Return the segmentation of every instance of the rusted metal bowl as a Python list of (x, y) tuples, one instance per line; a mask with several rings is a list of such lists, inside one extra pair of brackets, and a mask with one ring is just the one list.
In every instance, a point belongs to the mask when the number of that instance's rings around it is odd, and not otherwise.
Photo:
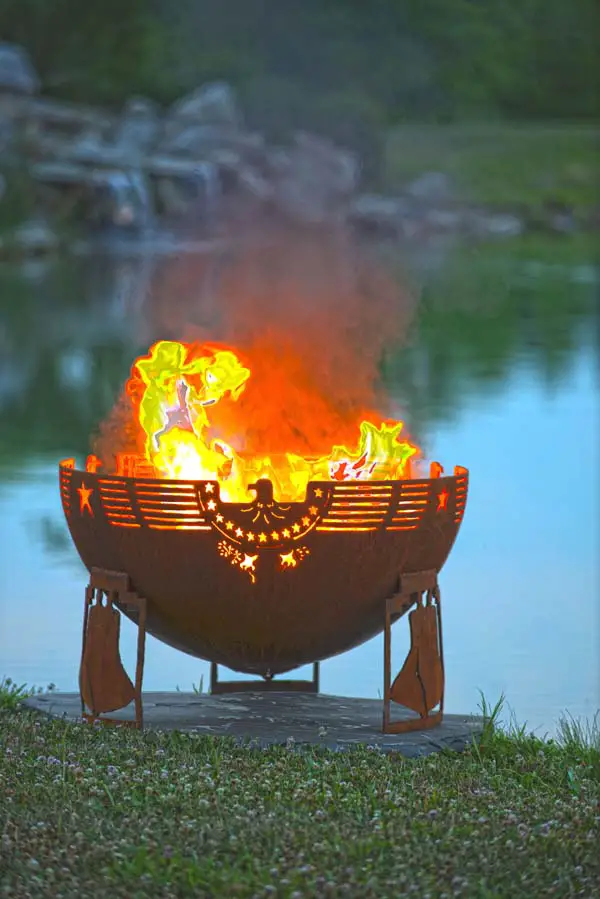
[(74, 459), (60, 462), (60, 487), (63, 506), (73, 540), (85, 566), (127, 573), (133, 589), (148, 601), (147, 629), (158, 639), (193, 656), (216, 662), (238, 671), (263, 675), (277, 674), (335, 655), (362, 643), (383, 630), (385, 600), (396, 592), (400, 574), (442, 568), (456, 537), (467, 500), (468, 470), (456, 466), (453, 476), (385, 481), (310, 482), (304, 502), (276, 503), (270, 481), (258, 481), (255, 500), (247, 503), (222, 503), (217, 481), (176, 481), (111, 475), (75, 469)]

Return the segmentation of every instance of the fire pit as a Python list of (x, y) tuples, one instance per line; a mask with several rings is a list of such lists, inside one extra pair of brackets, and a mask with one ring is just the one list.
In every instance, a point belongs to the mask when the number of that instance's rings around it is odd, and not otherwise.
[[(338, 447), (327, 457), (307, 460), (247, 457), (216, 441), (207, 444), (200, 421), (213, 403), (211, 374), (224, 360), (217, 354), (201, 356), (205, 387), (195, 392), (206, 401), (195, 408), (191, 375), (183, 377), (180, 369), (191, 364), (184, 350), (160, 388), (155, 411), (148, 402), (148, 392), (156, 388), (157, 374), (153, 371), (135, 409), (147, 437), (145, 453), (118, 453), (114, 471), (104, 471), (97, 456), (89, 456), (84, 470), (77, 469), (73, 458), (62, 461), (59, 468), (62, 503), (74, 543), (91, 576), (86, 593), (80, 686), (84, 714), (93, 719), (136, 701), (136, 725), (142, 726), (142, 677), (145, 631), (171, 646), (212, 663), (211, 692), (245, 689), (318, 690), (318, 662), (356, 646), (384, 630), (385, 637), (383, 727), (388, 733), (431, 726), (442, 721), (444, 682), (440, 596), (437, 577), (455, 540), (464, 513), (468, 483), (468, 470), (459, 466), (447, 477), (438, 463), (431, 463), (427, 477), (418, 477), (410, 467), (417, 448), (397, 440), (401, 426), (361, 427), (361, 440), (354, 452)], [(391, 624), (410, 610), (411, 647), (404, 666), (393, 682), (391, 678)], [(138, 625), (138, 663), (134, 682), (125, 672), (119, 654), (120, 611)], [(263, 680), (231, 684), (219, 681), (217, 665), (256, 675)], [(313, 663), (313, 681), (273, 679), (306, 663)], [(227, 390), (232, 395), (248, 377), (232, 357)], [(186, 478), (178, 454), (164, 450), (168, 440), (177, 451), (183, 447), (187, 467), (206, 476)], [(402, 721), (392, 721), (391, 702), (400, 704), (418, 714)], [(150, 367), (162, 353), (184, 345), (158, 345), (142, 362)]]

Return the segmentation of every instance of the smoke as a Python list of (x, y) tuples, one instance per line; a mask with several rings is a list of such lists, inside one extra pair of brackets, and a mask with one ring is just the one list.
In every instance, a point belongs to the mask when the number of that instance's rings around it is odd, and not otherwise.
[[(159, 273), (149, 301), (143, 340), (148, 346), (159, 338), (222, 345), (233, 349), (252, 374), (238, 402), (225, 400), (210, 409), (213, 432), (241, 451), (266, 453), (293, 452), (303, 455), (327, 454), (335, 444), (356, 445), (359, 422), (367, 417), (378, 424), (390, 417), (390, 402), (379, 381), (379, 365), (385, 349), (401, 344), (413, 309), (411, 297), (358, 244), (355, 238), (341, 228), (303, 229), (281, 224), (276, 227), (262, 227), (219, 255), (182, 257), (169, 261)], [(143, 444), (131, 420), (133, 412), (127, 397), (122, 397), (97, 439), (95, 450), (102, 459), (119, 451), (140, 451)]]

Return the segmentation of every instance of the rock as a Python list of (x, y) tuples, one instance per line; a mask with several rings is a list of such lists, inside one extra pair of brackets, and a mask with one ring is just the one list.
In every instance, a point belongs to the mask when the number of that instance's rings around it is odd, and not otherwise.
[(241, 116), (233, 89), (224, 82), (215, 82), (200, 87), (175, 103), (170, 110), (170, 117), (191, 122), (195, 124), (229, 126), (237, 129), (241, 124)]
[(405, 192), (408, 196), (425, 203), (433, 203), (450, 199), (453, 193), (451, 181), (447, 174), (439, 172), (427, 172), (419, 176), (407, 185)]
[(525, 229), (524, 223), (520, 217), (515, 214), (504, 212), (496, 212), (485, 210), (471, 212), (466, 218), (465, 227), (470, 233), (479, 238), (494, 237), (512, 237), (521, 235)]
[(177, 218), (182, 217), (189, 211), (189, 199), (181, 184), (171, 179), (165, 178), (161, 178), (157, 180), (156, 191), (157, 200), (160, 212), (168, 218)]
[(0, 243), (0, 251), (4, 249), (13, 250), (20, 254), (27, 255), (33, 255), (51, 253), (59, 249), (60, 240), (44, 220), (30, 220), (17, 227), (11, 235)]
[(542, 213), (546, 229), (558, 234), (573, 234), (577, 229), (577, 223), (575, 218), (574, 211), (569, 205), (559, 200), (549, 199), (544, 203)]
[(262, 202), (266, 202), (272, 200), (274, 196), (274, 187), (259, 172), (255, 171), (249, 167), (239, 166), (235, 170), (236, 179), (239, 185), (247, 192), (256, 199)]
[(154, 217), (154, 205), (147, 181), (143, 174), (134, 170), (122, 171), (116, 170), (111, 173), (109, 181), (104, 191), (106, 215), (116, 227), (141, 229), (148, 227)]
[(91, 353), (89, 349), (80, 348), (68, 350), (60, 354), (57, 361), (57, 370), (59, 381), (63, 387), (77, 390), (81, 390), (89, 387), (93, 374), (93, 361)]
[(225, 150), (231, 150), (248, 157), (255, 157), (264, 151), (265, 141), (264, 136), (258, 133), (249, 133), (222, 126), (201, 124), (197, 125), (187, 125), (181, 119), (173, 118), (168, 121), (165, 127), (165, 136), (160, 145), (160, 152), (179, 154), (189, 156), (209, 156), (213, 158), (215, 153)]
[(132, 156), (148, 153), (157, 143), (162, 127), (157, 108), (150, 100), (134, 97), (127, 101), (122, 113), (114, 138), (114, 143), (126, 153)]
[(165, 136), (159, 147), (160, 152), (187, 155), (204, 155), (215, 146), (222, 146), (222, 128), (212, 125), (186, 125), (182, 123), (181, 119), (175, 118), (168, 121), (165, 128)]
[(221, 189), (218, 168), (209, 162), (198, 165), (193, 175), (186, 178), (158, 178), (156, 182), (156, 194), (161, 213), (169, 217), (182, 217), (190, 213), (194, 213), (204, 220), (213, 217), (217, 210)]
[(356, 197), (351, 204), (349, 218), (352, 224), (365, 231), (383, 236), (398, 237), (402, 229), (402, 223), (408, 212), (407, 203), (404, 199), (388, 197), (372, 194), (363, 194)]
[(36, 93), (39, 89), (39, 80), (27, 53), (23, 48), (8, 43), (0, 42), (0, 91), (31, 95)]
[(296, 221), (313, 224), (339, 220), (347, 215), (351, 198), (358, 184), (358, 162), (354, 154), (333, 145), (330, 141), (303, 132), (295, 134), (293, 147), (284, 149), (279, 148), (268, 153), (267, 162), (269, 178), (273, 183), (275, 204), (283, 213)]
[(465, 221), (465, 213), (458, 209), (438, 208), (434, 208), (427, 211), (424, 216), (424, 221), (428, 229), (436, 233), (451, 233), (455, 234), (460, 232), (464, 229)]

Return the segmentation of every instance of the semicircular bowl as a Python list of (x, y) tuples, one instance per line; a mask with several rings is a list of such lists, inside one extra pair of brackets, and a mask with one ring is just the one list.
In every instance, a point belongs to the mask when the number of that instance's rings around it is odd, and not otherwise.
[(74, 544), (85, 566), (127, 573), (133, 589), (147, 600), (147, 630), (158, 639), (193, 656), (213, 661), (238, 671), (262, 675), (279, 673), (341, 653), (383, 631), (385, 600), (396, 591), (401, 574), (442, 568), (456, 537), (465, 510), (469, 471), (457, 466), (452, 476), (385, 481), (310, 482), (304, 502), (282, 503), (274, 502), (270, 481), (259, 481), (256, 499), (247, 503), (222, 502), (217, 481), (177, 481), (117, 476), (75, 469), (74, 459), (62, 461), (59, 468), (62, 503)]

